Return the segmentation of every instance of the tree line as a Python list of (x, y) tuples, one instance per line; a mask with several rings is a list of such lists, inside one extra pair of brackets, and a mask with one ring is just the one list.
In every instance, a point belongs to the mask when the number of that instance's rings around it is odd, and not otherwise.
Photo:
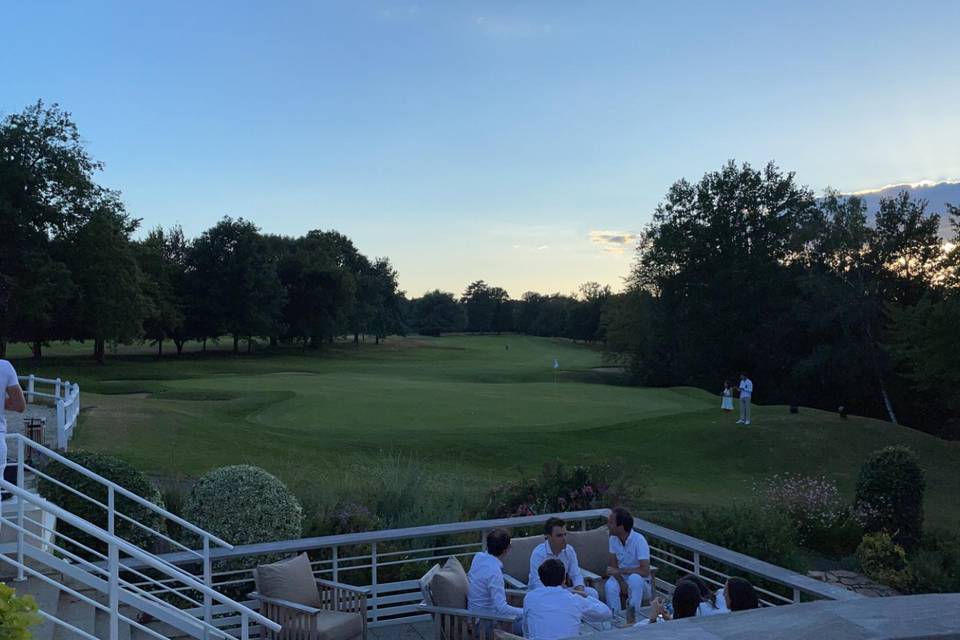
[(262, 234), (252, 222), (226, 217), (195, 239), (187, 239), (180, 228), (150, 230), (140, 241), (132, 237), (140, 222), (127, 213), (118, 193), (98, 185), (95, 178), (102, 165), (90, 157), (68, 112), (39, 102), (0, 122), (0, 356), (10, 341), (30, 343), (35, 359), (41, 358), (43, 346), (54, 340), (90, 340), (97, 360), (103, 362), (106, 343), (148, 340), (162, 353), (165, 342), (171, 341), (179, 354), (187, 340), (207, 341), (231, 336), (235, 352), (244, 338), (249, 349), (254, 337), (315, 347), (345, 335), (374, 335), (377, 341), (390, 334), (403, 333), (404, 294), (398, 289), (397, 273), (387, 258), (369, 259), (358, 251), (349, 238), (334, 231), (315, 230), (296, 238)]
[(947, 205), (954, 236), (952, 244), (940, 236), (941, 216), (904, 192), (881, 203), (872, 224), (863, 200), (830, 192), (820, 199), (772, 163), (760, 170), (730, 162), (717, 171), (707, 173), (697, 184), (680, 179), (669, 190), (643, 234), (625, 292), (613, 297), (604, 312), (608, 353), (625, 363), (637, 383), (647, 385), (694, 385), (714, 390), (743, 370), (751, 373), (760, 402), (790, 403), (875, 416), (957, 436), (957, 416), (960, 409), (960, 360), (954, 351), (960, 318), (960, 291), (957, 268), (960, 251), (950, 251), (960, 230), (960, 208)]

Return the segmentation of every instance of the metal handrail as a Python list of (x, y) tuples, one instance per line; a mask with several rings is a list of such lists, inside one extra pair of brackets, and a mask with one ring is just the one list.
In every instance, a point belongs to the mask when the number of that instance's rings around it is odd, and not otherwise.
[(220, 547), (227, 549), (232, 549), (233, 545), (185, 520), (142, 497), (72, 461), (56, 452), (20, 434), (7, 434), (6, 438), (22, 441), (27, 446), (57, 461), (80, 474), (92, 479), (125, 497), (190, 531), (201, 538), (205, 538)]
[[(108, 544), (137, 561), (138, 566), (147, 566), (166, 575), (176, 578), (187, 586), (251, 619), (261, 625), (275, 631), (282, 629), (280, 625), (246, 606), (236, 602), (198, 581), (191, 575), (178, 569), (173, 568), (167, 563), (120, 538), (85, 520), (45, 499), (28, 492), (5, 480), (0, 479), (0, 487), (16, 496), (20, 500), (36, 505), (59, 519)], [(204, 624), (192, 616), (190, 622)]]

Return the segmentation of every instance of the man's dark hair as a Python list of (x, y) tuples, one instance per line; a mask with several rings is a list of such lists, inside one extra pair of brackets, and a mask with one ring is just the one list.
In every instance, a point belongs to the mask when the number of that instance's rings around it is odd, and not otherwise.
[(548, 587), (561, 586), (565, 580), (566, 572), (564, 564), (558, 559), (552, 558), (544, 561), (538, 568), (538, 574), (543, 584)]
[(677, 619), (691, 617), (696, 616), (701, 600), (700, 590), (697, 584), (689, 580), (682, 580), (677, 583), (672, 596), (672, 603), (674, 611), (673, 617)]
[(548, 536), (552, 535), (553, 529), (556, 527), (565, 527), (565, 521), (560, 518), (556, 517), (551, 517), (545, 522), (544, 529), (544, 535)]
[(730, 603), (729, 607), (731, 611), (739, 611), (759, 608), (759, 602), (757, 594), (751, 583), (745, 579), (738, 577), (730, 577), (727, 582), (725, 588), (729, 598)]
[(486, 539), (488, 553), (497, 557), (501, 556), (507, 549), (510, 545), (511, 539), (510, 533), (505, 528), (498, 528), (489, 532)]
[(621, 507), (616, 507), (613, 511), (616, 526), (623, 526), (628, 533), (632, 531), (634, 522), (632, 515), (625, 509)]
[(688, 574), (680, 579), (678, 582), (683, 581), (688, 581), (696, 584), (700, 592), (701, 600), (709, 603), (716, 607), (716, 595), (703, 578), (695, 574)]

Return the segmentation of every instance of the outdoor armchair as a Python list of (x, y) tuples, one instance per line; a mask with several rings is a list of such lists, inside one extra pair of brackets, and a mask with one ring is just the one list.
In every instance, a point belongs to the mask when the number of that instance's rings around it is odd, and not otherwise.
[(366, 587), (357, 587), (314, 577), (307, 554), (302, 554), (292, 559), (259, 567), (253, 571), (257, 590), (249, 596), (260, 604), (260, 613), (282, 625), (281, 632), (267, 632), (264, 637), (271, 640), (366, 640), (367, 628), (367, 597), (371, 590)]

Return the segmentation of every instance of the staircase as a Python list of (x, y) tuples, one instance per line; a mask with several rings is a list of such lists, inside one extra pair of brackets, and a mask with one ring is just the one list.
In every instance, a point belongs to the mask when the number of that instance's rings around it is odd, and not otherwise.
[[(16, 453), (17, 483), (0, 480), (0, 489), (13, 496), (0, 511), (0, 576), (20, 593), (34, 596), (44, 621), (31, 631), (37, 640), (110, 640), (182, 638), (247, 640), (259, 637), (264, 628), (278, 632), (281, 626), (211, 588), (210, 546), (233, 548), (225, 542), (47, 448), (18, 434), (7, 435), (8, 448)], [(104, 529), (43, 498), (33, 491), (37, 477), (60, 483), (46, 473), (37, 459), (58, 461), (99, 484), (106, 500), (70, 489), (104, 509), (108, 520)], [(134, 523), (140, 531), (149, 531), (163, 545), (185, 551), (203, 571), (195, 576), (116, 534), (117, 523)], [(148, 509), (200, 539), (203, 548), (194, 550), (122, 512), (115, 507), (121, 497)], [(78, 542), (53, 526), (52, 522), (68, 523), (94, 540), (91, 547)]]

